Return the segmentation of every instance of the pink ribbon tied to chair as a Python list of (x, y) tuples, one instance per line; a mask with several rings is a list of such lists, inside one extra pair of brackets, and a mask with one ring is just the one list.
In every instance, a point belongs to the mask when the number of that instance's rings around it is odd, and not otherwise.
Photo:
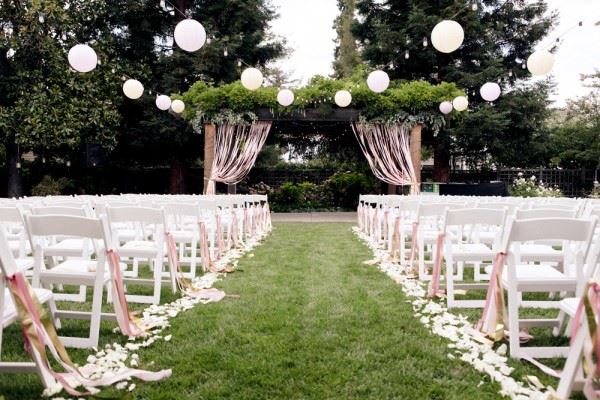
[[(171, 376), (171, 369), (154, 372), (123, 367), (116, 373), (97, 379), (89, 379), (84, 374), (71, 360), (63, 344), (59, 339), (52, 321), (32, 290), (29, 284), (20, 272), (7, 279), (10, 284), (10, 288), (15, 300), (15, 306), (22, 324), (25, 346), (30, 355), (34, 358), (34, 350), (39, 356), (39, 367), (54, 378), (69, 395), (78, 397), (91, 395), (94, 388), (101, 386), (108, 386), (120, 381), (127, 380), (133, 377), (146, 381), (157, 381)], [(48, 348), (54, 359), (67, 372), (56, 372), (50, 365), (46, 349)], [(71, 383), (73, 381), (84, 387), (86, 392), (77, 391)]]
[(480, 319), (477, 324), (477, 329), (495, 341), (501, 340), (504, 336), (504, 325), (498, 321), (503, 321), (504, 301), (504, 292), (502, 286), (501, 279), (506, 253), (500, 251), (496, 256), (493, 265), (488, 286), (484, 308)]
[(223, 230), (221, 216), (220, 211), (217, 211), (215, 218), (216, 222), (216, 230), (217, 250), (217, 254), (216, 259), (219, 260), (222, 256), (225, 250), (225, 247), (223, 235)]
[(401, 217), (399, 216), (395, 218), (392, 237), (390, 256), (395, 260), (396, 258), (396, 254), (401, 251), (400, 250), (400, 246), (401, 244), (400, 239), (400, 235)]
[(582, 369), (587, 375), (584, 387), (584, 393), (591, 394), (595, 397), (600, 396), (600, 391), (596, 390), (593, 385), (594, 381), (600, 377), (600, 333), (598, 327), (600, 320), (600, 283), (592, 281), (587, 284), (583, 295), (579, 302), (576, 313), (573, 319), (571, 335), (571, 343), (572, 345), (582, 325), (582, 318), (586, 318), (590, 337), (592, 344), (592, 352), (595, 356), (595, 360), (589, 352), (584, 352), (584, 361), (588, 365)]
[(417, 248), (417, 242), (418, 228), (419, 224), (418, 221), (416, 221), (412, 223), (412, 229), (411, 246), (411, 250), (409, 264), (410, 268), (414, 267), (414, 261), (416, 256)]
[(436, 252), (433, 266), (431, 282), (430, 283), (428, 296), (432, 298), (435, 297), (441, 297), (442, 294), (439, 290), (439, 286), (441, 271), (441, 267), (443, 255), (442, 251), (445, 237), (445, 232), (440, 232), (437, 237), (436, 246)]
[(190, 297), (199, 298), (204, 300), (207, 302), (216, 302), (221, 300), (225, 297), (225, 293), (215, 288), (195, 288), (185, 277), (181, 269), (176, 245), (173, 236), (170, 232), (166, 232), (165, 235), (168, 252), (168, 257), (171, 264), (171, 270), (176, 272), (176, 280), (180, 291)]

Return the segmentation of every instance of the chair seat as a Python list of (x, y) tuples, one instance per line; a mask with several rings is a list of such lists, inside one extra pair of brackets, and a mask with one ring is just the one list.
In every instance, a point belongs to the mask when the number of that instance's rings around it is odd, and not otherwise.
[(577, 298), (572, 297), (574, 298), (566, 298), (560, 301), (559, 306), (561, 310), (562, 310), (568, 315), (572, 317), (576, 314), (577, 309), (579, 305), (580, 300), (581, 299)]
[(76, 238), (70, 238), (61, 241), (55, 244), (44, 247), (44, 254), (48, 256), (56, 255), (67, 256), (81, 256), (85, 248), (85, 240)]
[[(94, 279), (96, 271), (97, 263), (95, 260), (81, 260), (69, 259), (53, 267), (53, 268), (41, 271), (40, 275), (42, 278), (59, 275), (77, 277), (84, 277), (90, 279)], [(125, 263), (120, 263), (120, 268), (123, 272), (127, 267)], [(110, 277), (108, 268), (105, 268), (105, 278)]]
[(491, 261), (495, 256), (495, 252), (490, 248), (484, 244), (480, 243), (467, 243), (463, 244), (453, 244), (451, 247), (452, 255), (454, 260), (458, 261), (462, 260), (467, 261), (471, 260), (476, 261), (480, 260), (483, 261)]
[[(4, 308), (2, 311), (2, 326), (5, 327), (15, 321), (17, 317), (17, 312), (11, 295), (8, 288), (5, 288), (4, 293)], [(52, 292), (49, 290), (41, 288), (33, 288), (34, 292), (40, 303), (45, 303), (52, 298)]]
[(173, 237), (175, 242), (187, 242), (185, 243), (192, 242), (195, 238), (196, 240), (196, 235), (194, 231), (190, 230), (191, 231), (178, 230), (180, 231), (171, 231), (171, 233)]
[(155, 257), (159, 250), (156, 242), (152, 241), (145, 241), (134, 240), (127, 242), (123, 245), (119, 246), (117, 250), (120, 256), (129, 257)]
[[(519, 290), (524, 288), (539, 289), (546, 292), (556, 290), (574, 291), (577, 283), (576, 278), (567, 276), (551, 266), (547, 265), (537, 265), (521, 264), (516, 266), (517, 286)], [(502, 284), (508, 287), (508, 276), (507, 269), (505, 266), (502, 276)]]
[(526, 261), (534, 260), (537, 261), (561, 261), (563, 257), (563, 252), (559, 250), (554, 249), (552, 246), (543, 244), (521, 244), (519, 248), (519, 252), (521, 260)]

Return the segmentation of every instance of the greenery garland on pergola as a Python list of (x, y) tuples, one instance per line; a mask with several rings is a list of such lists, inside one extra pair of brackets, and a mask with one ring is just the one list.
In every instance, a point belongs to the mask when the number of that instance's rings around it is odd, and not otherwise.
[[(214, 152), (215, 125), (226, 123), (235, 124), (246, 124), (261, 119), (276, 120), (280, 118), (301, 120), (304, 113), (308, 110), (316, 110), (324, 121), (339, 108), (335, 103), (334, 98), (337, 91), (344, 90), (351, 92), (352, 102), (349, 108), (355, 111), (347, 122), (357, 121), (390, 124), (401, 124), (411, 131), (411, 152), (416, 170), (420, 171), (421, 143), (421, 127), (426, 126), (435, 133), (445, 124), (446, 118), (438, 109), (440, 102), (450, 100), (465, 93), (453, 83), (442, 83), (434, 85), (424, 81), (391, 81), (388, 89), (381, 93), (375, 93), (368, 88), (364, 79), (357, 78), (336, 80), (318, 76), (312, 79), (308, 85), (294, 90), (295, 100), (290, 106), (284, 107), (277, 102), (278, 87), (263, 87), (253, 91), (244, 88), (240, 82), (236, 82), (216, 87), (208, 85), (201, 81), (195, 83), (181, 96), (187, 106), (183, 115), (192, 125), (196, 132), (205, 134), (205, 183), (209, 176)], [(266, 119), (261, 111), (269, 110)]]

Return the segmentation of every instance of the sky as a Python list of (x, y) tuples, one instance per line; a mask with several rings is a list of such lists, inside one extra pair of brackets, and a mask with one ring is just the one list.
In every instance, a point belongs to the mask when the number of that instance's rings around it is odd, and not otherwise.
[[(303, 84), (315, 74), (329, 75), (333, 72), (332, 65), (336, 34), (333, 28), (334, 19), (339, 13), (336, 0), (271, 0), (280, 17), (272, 23), (272, 32), (286, 39), (291, 52), (288, 58), (279, 61), (277, 65)], [(540, 43), (539, 48), (547, 47), (553, 43), (557, 37), (576, 25), (576, 27), (564, 35), (556, 55), (553, 73), (557, 86), (556, 92), (552, 97), (556, 106), (563, 106), (566, 99), (583, 95), (589, 90), (581, 85), (579, 78), (581, 73), (593, 73), (596, 69), (600, 70), (600, 27), (594, 24), (600, 20), (600, 0), (546, 0), (550, 8), (559, 11), (559, 23), (547, 38)], [(578, 28), (577, 23), (583, 19), (583, 26)]]

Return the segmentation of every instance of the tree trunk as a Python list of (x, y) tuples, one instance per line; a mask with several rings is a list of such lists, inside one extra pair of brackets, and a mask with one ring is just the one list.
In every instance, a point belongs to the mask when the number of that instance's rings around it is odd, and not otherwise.
[(434, 149), (434, 158), (433, 181), (438, 182), (445, 183), (449, 181), (450, 165), (450, 156), (447, 149), (444, 144), (440, 141), (438, 136)]
[(185, 192), (184, 168), (182, 162), (174, 159), (171, 162), (170, 168), (169, 191), (170, 194), (181, 194)]
[(18, 197), (23, 196), (23, 186), (22, 181), (21, 170), (17, 167), (17, 163), (20, 163), (20, 157), (17, 144), (11, 141), (6, 144), (8, 178), (7, 197)]
[(390, 195), (395, 195), (397, 191), (397, 185), (392, 184), (388, 184), (387, 187), (387, 194)]
[(210, 178), (212, 171), (212, 166), (215, 154), (215, 143), (216, 129), (215, 125), (211, 124), (204, 124), (204, 186), (203, 193), (206, 194)]
[(421, 182), (421, 141), (422, 125), (418, 124), (412, 128), (410, 135), (410, 149), (411, 159), (413, 166), (417, 183), (420, 184)]

